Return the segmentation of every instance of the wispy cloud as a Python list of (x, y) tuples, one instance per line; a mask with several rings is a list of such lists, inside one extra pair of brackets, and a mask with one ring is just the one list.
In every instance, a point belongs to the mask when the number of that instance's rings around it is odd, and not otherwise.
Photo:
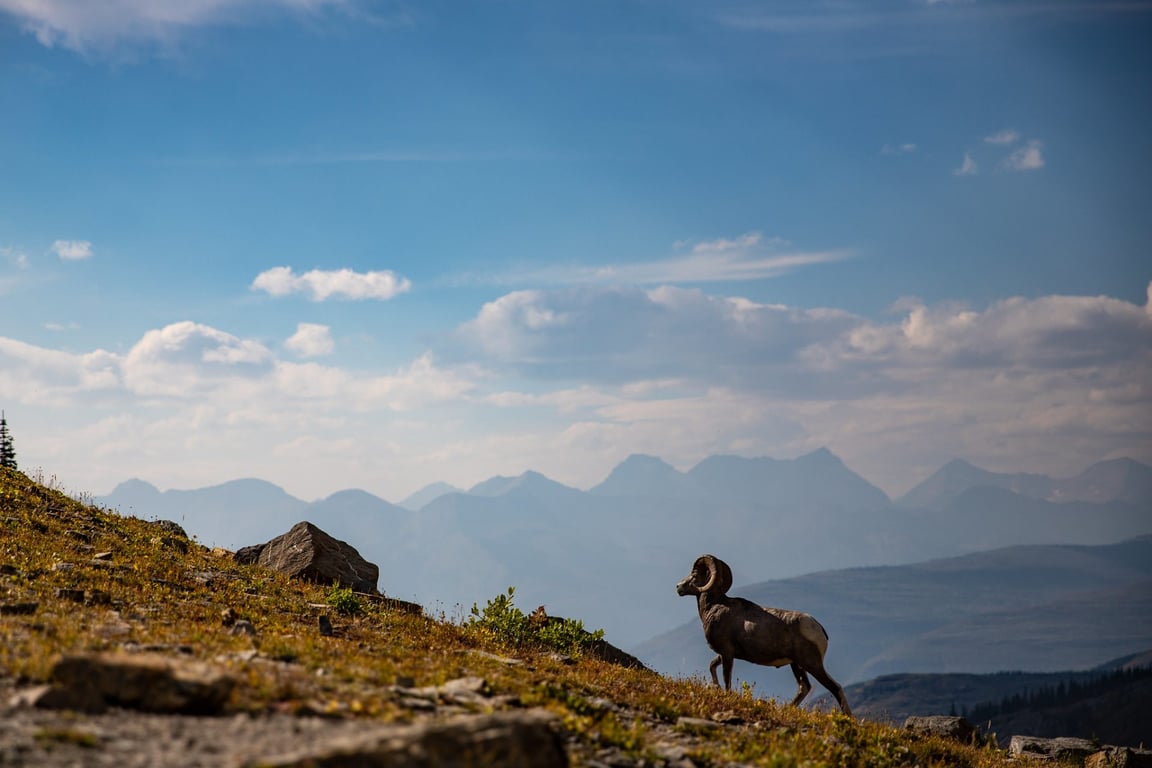
[(591, 284), (642, 285), (751, 281), (776, 277), (807, 266), (841, 261), (851, 257), (849, 250), (797, 251), (787, 249), (788, 243), (778, 238), (765, 238), (760, 232), (752, 232), (732, 239), (725, 238), (694, 243), (676, 243), (676, 250), (688, 252), (667, 259), (639, 262), (592, 265), (561, 265), (482, 276), (470, 275), (466, 279), (501, 285), (546, 285)]
[(91, 242), (83, 240), (56, 240), (52, 245), (50, 250), (58, 256), (61, 260), (70, 261), (89, 260), (93, 255), (93, 248)]
[(961, 165), (953, 170), (953, 175), (960, 176), (971, 176), (975, 175), (979, 172), (977, 164), (970, 152), (965, 152)]
[(129, 41), (168, 41), (181, 32), (196, 27), (233, 23), (248, 17), (267, 12), (290, 13), (311, 16), (328, 9), (353, 9), (359, 0), (114, 0), (0, 0), (0, 12), (14, 17), (45, 47), (61, 47), (81, 52)]
[(324, 325), (308, 323), (299, 323), (296, 331), (285, 343), (285, 347), (302, 357), (317, 357), (331, 354), (335, 348), (335, 344), (328, 326)]
[(1025, 145), (1015, 150), (1004, 162), (1004, 167), (1012, 171), (1029, 171), (1041, 169), (1046, 165), (1042, 152), (1044, 144), (1038, 140), (1029, 140)]
[(0, 247), (0, 259), (19, 269), (23, 269), (27, 267), (29, 262), (27, 254), (20, 249), (9, 246)]
[(278, 266), (258, 274), (249, 288), (265, 292), (272, 296), (281, 297), (299, 293), (314, 301), (324, 301), (331, 298), (350, 300), (388, 300), (408, 291), (412, 287), (409, 280), (388, 270), (359, 273), (347, 268), (332, 271), (314, 270), (297, 275), (290, 266)]
[(881, 153), (885, 155), (893, 155), (910, 154), (916, 152), (918, 148), (916, 143), (904, 143), (896, 145), (886, 143), (881, 149)]
[(1016, 131), (1012, 129), (1004, 129), (988, 136), (984, 137), (983, 141), (988, 144), (1001, 145), (1008, 145), (1017, 142), (1020, 138), (1020, 134)]

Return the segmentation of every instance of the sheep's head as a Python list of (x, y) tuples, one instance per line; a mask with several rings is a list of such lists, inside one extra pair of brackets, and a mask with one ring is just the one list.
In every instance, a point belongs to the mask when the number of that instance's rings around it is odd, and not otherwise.
[(710, 591), (721, 595), (726, 594), (732, 585), (733, 579), (731, 569), (726, 563), (712, 555), (701, 555), (695, 562), (691, 572), (687, 577), (677, 584), (677, 593), (681, 596), (696, 595)]

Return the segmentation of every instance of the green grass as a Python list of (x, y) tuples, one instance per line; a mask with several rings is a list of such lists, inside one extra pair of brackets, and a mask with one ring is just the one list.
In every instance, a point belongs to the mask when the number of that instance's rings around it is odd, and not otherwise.
[[(897, 729), (754, 699), (748, 692), (727, 692), (697, 680), (673, 679), (612, 665), (578, 652), (588, 634), (576, 621), (558, 628), (554, 637), (542, 631), (546, 625), (512, 605), (512, 590), (460, 622), (396, 612), (336, 589), (294, 581), (256, 566), (239, 566), (229, 557), (194, 544), (183, 553), (150, 522), (86, 506), (15, 471), (0, 468), (0, 568), (18, 572), (0, 576), (0, 603), (34, 601), (40, 604), (34, 615), (0, 617), (0, 674), (26, 684), (48, 680), (53, 663), (65, 653), (114, 649), (126, 642), (192, 646), (196, 658), (231, 667), (239, 679), (228, 705), (228, 711), (325, 712), (343, 717), (405, 722), (416, 717), (386, 689), (399, 678), (412, 678), (418, 686), (435, 685), (468, 674), (484, 676), (495, 694), (517, 696), (524, 705), (547, 707), (588, 752), (609, 745), (651, 760), (654, 741), (682, 717), (707, 719), (722, 711), (745, 720), (744, 726), (707, 728), (695, 733), (689, 755), (706, 766), (738, 762), (767, 766), (858, 766), (862, 768), (957, 766), (996, 768), (1009, 765), (1004, 752), (911, 736)], [(56, 597), (59, 588), (107, 592), (111, 604), (79, 603)], [(221, 618), (226, 609), (256, 625), (257, 637), (233, 636)], [(317, 632), (318, 604), (330, 606), (337, 632), (328, 638)], [(242, 653), (257, 649), (262, 657), (291, 663), (245, 663)], [(72, 733), (44, 733), (45, 740), (74, 741)], [(557, 647), (575, 651), (575, 661), (554, 654)], [(113, 552), (107, 562), (93, 563), (94, 552)], [(526, 663), (508, 665), (500, 657), (514, 656)]]

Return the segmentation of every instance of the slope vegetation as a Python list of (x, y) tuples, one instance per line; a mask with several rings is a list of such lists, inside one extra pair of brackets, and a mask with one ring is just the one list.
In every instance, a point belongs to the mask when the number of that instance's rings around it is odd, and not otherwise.
[[(823, 765), (882, 766), (947, 765), (994, 768), (1009, 764), (1000, 751), (967, 747), (932, 738), (916, 738), (886, 726), (775, 705), (687, 680), (673, 680), (583, 657), (567, 658), (531, 646), (513, 645), (499, 633), (439, 617), (395, 613), (366, 601), (355, 610), (327, 588), (292, 581), (278, 573), (235, 564), (228, 554), (187, 540), (172, 526), (85, 506), (16, 472), (0, 468), (0, 691), (29, 694), (33, 685), (60, 676), (59, 660), (93, 652), (120, 654), (147, 649), (154, 655), (192, 660), (230, 677), (236, 683), (215, 714), (245, 715), (224, 719), (227, 732), (249, 734), (242, 744), (226, 741), (205, 745), (188, 735), (218, 718), (202, 718), (177, 728), (170, 721), (184, 716), (133, 713), (35, 715), (36, 741), (11, 748), (3, 741), (27, 715), (7, 704), (0, 713), (0, 753), (11, 765), (113, 765), (115, 754), (142, 754), (174, 739), (173, 759), (152, 764), (220, 764), (265, 764), (252, 750), (261, 733), (283, 734), (283, 748), (297, 742), (313, 750), (351, 720), (376, 729), (382, 723), (460, 722), (444, 718), (526, 709), (546, 714), (571, 764), (668, 765)], [(482, 681), (469, 689), (483, 695), (451, 697), (449, 682), (466, 676)], [(221, 616), (248, 621), (254, 633), (229, 630)], [(318, 613), (332, 616), (332, 634), (317, 631)], [(440, 698), (419, 698), (432, 685)], [(345, 616), (332, 612), (335, 606), (350, 608)], [(321, 762), (305, 757), (291, 765)]]

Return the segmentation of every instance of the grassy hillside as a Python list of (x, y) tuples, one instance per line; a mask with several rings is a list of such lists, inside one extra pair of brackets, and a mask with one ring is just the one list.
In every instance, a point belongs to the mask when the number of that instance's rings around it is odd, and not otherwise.
[[(331, 589), (296, 582), (254, 566), (237, 566), (228, 554), (188, 542), (161, 524), (87, 507), (16, 472), (0, 468), (0, 607), (0, 694), (47, 680), (61, 655), (141, 646), (190, 657), (230, 671), (238, 680), (223, 711), (263, 717), (325, 713), (336, 719), (404, 723), (432, 717), (394, 694), (393, 682), (433, 686), (464, 675), (483, 676), (494, 695), (484, 708), (541, 707), (554, 714), (573, 765), (591, 763), (607, 751), (630, 763), (669, 764), (659, 745), (673, 734), (687, 745), (683, 754), (699, 765), (927, 766), (938, 765), (988, 767), (1008, 765), (997, 749), (965, 747), (935, 738), (915, 738), (887, 726), (771, 704), (688, 680), (673, 680), (587, 658), (567, 659), (540, 648), (508, 646), (498, 634), (447, 618), (412, 615), (365, 603), (358, 615), (333, 615), (334, 637), (317, 632), (318, 613), (327, 612)], [(258, 635), (233, 634), (221, 623), (224, 611), (252, 621)], [(682, 718), (714, 719), (717, 712), (730, 724), (705, 727)], [(7, 610), (22, 605), (27, 613)]]

